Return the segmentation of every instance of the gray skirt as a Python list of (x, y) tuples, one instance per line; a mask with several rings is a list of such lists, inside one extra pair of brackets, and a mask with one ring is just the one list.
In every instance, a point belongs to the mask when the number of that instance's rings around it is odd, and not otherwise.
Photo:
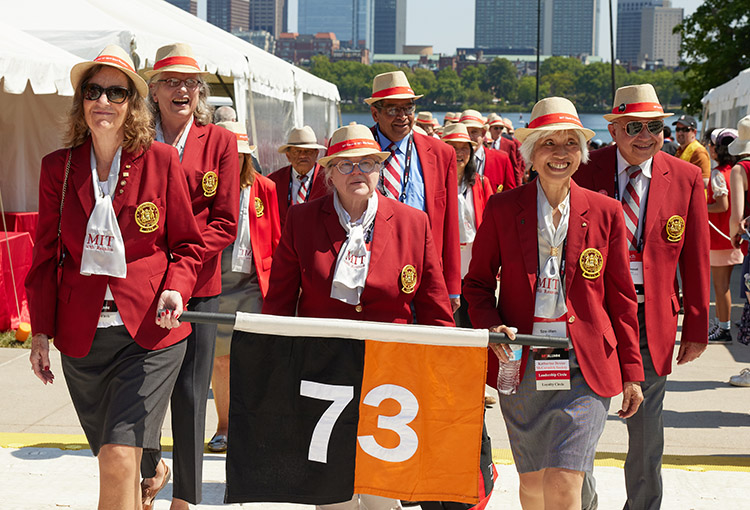
[(560, 468), (578, 471), (592, 471), (597, 444), (605, 426), (611, 398), (604, 398), (593, 392), (583, 378), (574, 351), (570, 349), (571, 390), (537, 391), (533, 357), (530, 352), (524, 376), (515, 395), (500, 395), (500, 405), (505, 422), (517, 471), (521, 473), (535, 472), (547, 468)]
[(89, 355), (78, 359), (61, 354), (63, 372), (77, 415), (94, 455), (98, 455), (101, 447), (106, 444), (114, 444), (138, 447), (148, 450), (159, 450), (161, 430), (172, 392), (185, 352), (186, 344), (184, 340), (172, 346), (157, 350), (147, 350), (137, 344), (130, 336), (125, 326), (97, 329)]

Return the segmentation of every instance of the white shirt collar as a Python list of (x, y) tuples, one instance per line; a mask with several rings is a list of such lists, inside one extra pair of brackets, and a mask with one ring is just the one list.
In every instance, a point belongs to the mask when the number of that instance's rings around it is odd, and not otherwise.
[(562, 221), (569, 217), (570, 211), (570, 191), (559, 205), (555, 209), (550, 205), (540, 183), (539, 179), (537, 179), (537, 193), (538, 213), (542, 216), (538, 219), (542, 220), (538, 226), (541, 229), (546, 229), (550, 231), (550, 240), (557, 230), (553, 221), (553, 214), (555, 210), (559, 210), (561, 214), (561, 219), (558, 224), (558, 228), (568, 222)]
[(478, 145), (477, 149), (476, 149), (474, 154), (477, 159), (481, 161), (482, 160), (484, 160), (485, 156), (485, 151), (483, 145)]
[(405, 154), (406, 152), (408, 140), (412, 134), (411, 130), (405, 137), (398, 141), (393, 142), (385, 135), (382, 132), (379, 128), (379, 123), (377, 126), (377, 133), (381, 148), (385, 150), (391, 143), (395, 144), (397, 149), (400, 153)]
[[(631, 166), (625, 159), (620, 152), (618, 147), (616, 152), (617, 156), (618, 179), (622, 174), (626, 173), (627, 168)], [(652, 165), (653, 161), (653, 157), (645, 161), (639, 165), (641, 169), (643, 175), (650, 179), (652, 174), (651, 173)]]

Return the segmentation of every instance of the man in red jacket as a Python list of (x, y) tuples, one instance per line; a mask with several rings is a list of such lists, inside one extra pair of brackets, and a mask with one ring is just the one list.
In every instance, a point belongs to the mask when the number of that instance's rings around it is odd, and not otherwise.
[(415, 119), (415, 100), (423, 96), (415, 94), (403, 71), (378, 74), (373, 81), (372, 96), (364, 101), (371, 107), (371, 114), (376, 124), (372, 129), (374, 137), (383, 150), (392, 154), (384, 163), (378, 190), (386, 196), (426, 212), (429, 218), (435, 246), (441, 259), (445, 282), (450, 296), (453, 313), (460, 305), (460, 245), (458, 227), (458, 199), (455, 150), (447, 144), (429, 136), (418, 134), (413, 131)]
[(305, 125), (301, 128), (295, 128), (290, 132), (287, 143), (281, 146), (277, 152), (285, 154), (291, 164), (275, 171), (268, 176), (275, 184), (282, 231), (283, 230), (288, 209), (293, 205), (306, 202), (317, 197), (326, 195), (327, 191), (322, 174), (322, 169), (317, 163), (320, 150), (326, 150), (324, 146), (318, 144), (316, 136), (311, 127)]
[(460, 122), (466, 126), (469, 135), (477, 144), (477, 148), (474, 154), (474, 160), (478, 174), (486, 176), (492, 185), (493, 191), (497, 193), (516, 187), (516, 178), (510, 158), (506, 152), (485, 148), (483, 143), (486, 130), (485, 120), (477, 110), (466, 110), (461, 113)]
[[(684, 310), (680, 347), (676, 357), (677, 365), (696, 360), (705, 349), (708, 341), (709, 281), (709, 233), (703, 181), (698, 168), (660, 151), (663, 143), (663, 119), (671, 115), (664, 112), (653, 87), (649, 84), (622, 87), (616, 91), (613, 112), (603, 117), (611, 123), (608, 128), (616, 145), (592, 152), (589, 163), (580, 167), (574, 178), (580, 185), (621, 201), (628, 230), (631, 272), (638, 296), (638, 317), (640, 325), (640, 345), (646, 380), (642, 384), (644, 403), (635, 415), (627, 419), (629, 447), (625, 463), (627, 498), (624, 510), (659, 510), (662, 497), (661, 465), (664, 445), (662, 414), (667, 375), (671, 372), (679, 309), (677, 271), (678, 262), (681, 275)], [(590, 484), (584, 482), (583, 507), (596, 496), (586, 489)]]

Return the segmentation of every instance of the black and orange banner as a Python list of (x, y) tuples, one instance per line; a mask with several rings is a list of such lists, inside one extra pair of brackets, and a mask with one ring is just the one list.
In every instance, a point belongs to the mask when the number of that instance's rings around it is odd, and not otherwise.
[(260, 502), (284, 502), (308, 504), (328, 504), (349, 500), (356, 492), (414, 501), (450, 501), (476, 504), (483, 495), (478, 480), (483, 422), (484, 375), (486, 368), (486, 342), (471, 346), (439, 345), (250, 333), (235, 329), (231, 350), (231, 394), (225, 503)]

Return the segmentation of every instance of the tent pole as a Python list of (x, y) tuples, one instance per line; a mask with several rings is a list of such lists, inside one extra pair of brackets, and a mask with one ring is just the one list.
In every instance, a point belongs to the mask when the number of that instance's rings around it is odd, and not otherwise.
[(225, 82), (223, 80), (217, 71), (215, 74), (224, 91), (232, 101), (234, 104), (234, 97), (232, 93)]

